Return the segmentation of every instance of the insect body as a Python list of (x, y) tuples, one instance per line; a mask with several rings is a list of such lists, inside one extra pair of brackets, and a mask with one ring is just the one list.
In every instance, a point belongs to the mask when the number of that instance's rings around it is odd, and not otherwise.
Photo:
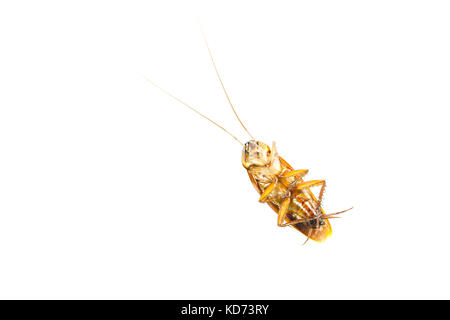
[[(229, 104), (238, 120), (244, 129), (252, 139), (244, 145), (240, 140), (221, 126), (186, 103), (146, 78), (150, 83), (221, 129), (232, 137), (243, 146), (242, 157), (242, 163), (247, 172), (252, 183), (260, 195), (259, 201), (267, 203), (278, 215), (277, 224), (281, 227), (291, 226), (306, 235), (308, 240), (323, 241), (332, 234), (332, 230), (328, 218), (336, 218), (336, 215), (348, 211), (350, 209), (326, 215), (321, 205), (325, 187), (325, 180), (318, 180), (304, 181), (303, 177), (309, 172), (305, 169), (295, 170), (278, 154), (274, 142), (271, 149), (265, 144), (255, 140), (239, 118), (224, 86), (205, 37), (205, 42), (212, 62), (219, 80)], [(316, 186), (321, 186), (317, 199), (310, 189)]]
[[(274, 142), (271, 149), (265, 144), (259, 141), (251, 140), (245, 144), (242, 154), (242, 164), (247, 170), (250, 180), (260, 195), (259, 202), (266, 202), (278, 215), (277, 223), (279, 227), (292, 226), (307, 236), (307, 239), (319, 241), (324, 241), (332, 232), (331, 225), (327, 219), (342, 212), (326, 215), (321, 205), (325, 184), (325, 180), (318, 180), (304, 181), (303, 178), (309, 171), (305, 169), (295, 170), (282, 158), (278, 154)], [(309, 189), (315, 186), (321, 186), (318, 200)]]

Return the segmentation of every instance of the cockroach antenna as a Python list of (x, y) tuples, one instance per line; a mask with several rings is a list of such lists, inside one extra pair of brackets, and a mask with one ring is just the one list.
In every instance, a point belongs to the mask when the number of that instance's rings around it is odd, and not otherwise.
[(205, 119), (209, 121), (224, 131), (237, 141), (237, 142), (241, 144), (241, 147), (245, 145), (235, 136), (223, 127), (214, 121), (197, 110), (180, 99), (166, 90), (161, 87), (151, 80), (149, 79), (145, 76), (141, 74), (141, 76), (151, 84), (169, 96), (176, 100), (190, 109)]
[(226, 90), (216, 65), (206, 37), (200, 25), (200, 29), (205, 43), (212, 63), (219, 81), (223, 89), (225, 95), (228, 101), (231, 108), (237, 119), (243, 128), (252, 139), (252, 140), (256, 140), (255, 139), (248, 130), (243, 123), (239, 117), (232, 103)]

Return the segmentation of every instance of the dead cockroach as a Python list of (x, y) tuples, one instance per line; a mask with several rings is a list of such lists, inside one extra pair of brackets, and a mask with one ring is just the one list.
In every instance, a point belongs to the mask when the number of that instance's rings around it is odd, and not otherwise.
[[(222, 87), (229, 104), (237, 119), (243, 128), (252, 139), (244, 144), (237, 138), (223, 127), (183, 101), (162, 88), (152, 81), (145, 77), (151, 84), (223, 130), (243, 146), (242, 155), (242, 163), (247, 172), (252, 183), (260, 195), (259, 201), (267, 204), (278, 214), (277, 225), (281, 227), (291, 226), (304, 234), (307, 238), (305, 242), (309, 239), (321, 242), (331, 235), (332, 229), (328, 219), (333, 218), (349, 209), (327, 215), (321, 205), (326, 184), (324, 180), (316, 180), (304, 181), (303, 177), (308, 173), (307, 169), (294, 170), (277, 152), (274, 141), (271, 148), (262, 142), (255, 140), (240, 119), (231, 101), (222, 81), (205, 37), (204, 38), (207, 49), (219, 81)], [(317, 186), (321, 187), (317, 198), (310, 189)]]

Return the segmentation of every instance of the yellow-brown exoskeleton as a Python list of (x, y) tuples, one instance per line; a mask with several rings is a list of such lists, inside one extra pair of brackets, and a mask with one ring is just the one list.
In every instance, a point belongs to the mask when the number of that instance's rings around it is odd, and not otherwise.
[[(330, 236), (332, 232), (331, 226), (328, 219), (351, 209), (330, 214), (326, 214), (321, 205), (326, 183), (325, 180), (317, 180), (303, 181), (304, 176), (308, 173), (307, 169), (294, 170), (277, 152), (274, 142), (271, 147), (261, 142), (255, 140), (239, 118), (224, 86), (205, 37), (205, 42), (213, 65), (228, 102), (240, 124), (252, 139), (244, 144), (236, 137), (221, 126), (186, 103), (146, 78), (151, 84), (223, 130), (243, 146), (242, 155), (242, 163), (247, 172), (252, 183), (260, 195), (259, 201), (267, 204), (278, 214), (277, 225), (281, 227), (291, 226), (304, 234), (309, 239), (321, 242)], [(321, 187), (317, 198), (309, 188), (316, 187)]]
[[(346, 211), (326, 215), (321, 205), (323, 195), (325, 187), (325, 180), (318, 180), (304, 181), (303, 177), (308, 173), (307, 169), (294, 170), (283, 158), (278, 155), (274, 141), (271, 149), (265, 144), (259, 141), (251, 140), (245, 144), (242, 153), (242, 164), (247, 170), (250, 180), (260, 195), (259, 201), (267, 203), (278, 215), (277, 224), (281, 227), (291, 226), (300, 231), (310, 239), (317, 241), (324, 241), (332, 232), (331, 226), (328, 219), (335, 215)], [(311, 191), (310, 188), (316, 186), (321, 186), (318, 199), (314, 195)]]

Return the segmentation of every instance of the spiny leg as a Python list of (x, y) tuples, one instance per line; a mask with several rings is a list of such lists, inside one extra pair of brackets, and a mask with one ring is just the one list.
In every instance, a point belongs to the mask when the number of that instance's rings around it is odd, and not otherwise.
[[(307, 181), (299, 184), (293, 189), (298, 190), (300, 190), (305, 189), (311, 187), (318, 186), (322, 184), (317, 202), (315, 203), (316, 207), (316, 211), (318, 211), (321, 205), (321, 204), (323, 197), (326, 184), (325, 180), (310, 180), (312, 181)], [(336, 217), (332, 217), (334, 216), (348, 211), (354, 208), (352, 206), (351, 208), (341, 211), (329, 214), (323, 215), (320, 217), (325, 218), (338, 218)], [(297, 195), (297, 199), (300, 198), (305, 198), (304, 195)]]
[(323, 179), (323, 183), (319, 193), (318, 204), (317, 202), (318, 207), (320, 207), (322, 202), (322, 200), (324, 193), (326, 185), (326, 181), (324, 180)]
[[(279, 207), (278, 214), (277, 225), (280, 227), (284, 227), (306, 222), (316, 219), (318, 224), (320, 218), (339, 218), (334, 216), (345, 212), (352, 209), (353, 207), (349, 209), (334, 213), (325, 215), (318, 215), (311, 217), (304, 218), (289, 222), (282, 223), (285, 221), (289, 206), (293, 198), (303, 203), (311, 200), (304, 194), (297, 194), (286, 198), (282, 201)], [(323, 197), (326, 184), (326, 180), (312, 180), (300, 183), (293, 188), (296, 191), (301, 191), (305, 189), (321, 185), (318, 200), (314, 201), (316, 209), (315, 207), (316, 212), (319, 210)], [(266, 201), (268, 197), (275, 187), (278, 181), (274, 181), (267, 187), (261, 195), (260, 200), (262, 202)], [(301, 169), (299, 170), (294, 170), (282, 176), (284, 178), (293, 176), (302, 177), (307, 174), (308, 170), (306, 169)], [(312, 228), (309, 233), (305, 242), (306, 243), (310, 237), (312, 232)]]
[[(298, 219), (284, 224), (282, 225), (283, 227), (305, 222), (317, 219), (320, 217), (315, 216), (312, 217), (310, 217)], [(350, 210), (354, 208), (352, 206), (351, 208), (341, 211), (321, 216), (320, 218), (327, 219), (339, 218), (341, 217), (336, 217), (336, 215), (341, 214)]]
[(327, 214), (321, 217), (324, 218), (328, 219), (335, 218), (341, 218), (339, 217), (335, 217), (336, 215), (344, 213), (354, 208), (352, 206), (351, 208), (337, 212), (329, 214)]

